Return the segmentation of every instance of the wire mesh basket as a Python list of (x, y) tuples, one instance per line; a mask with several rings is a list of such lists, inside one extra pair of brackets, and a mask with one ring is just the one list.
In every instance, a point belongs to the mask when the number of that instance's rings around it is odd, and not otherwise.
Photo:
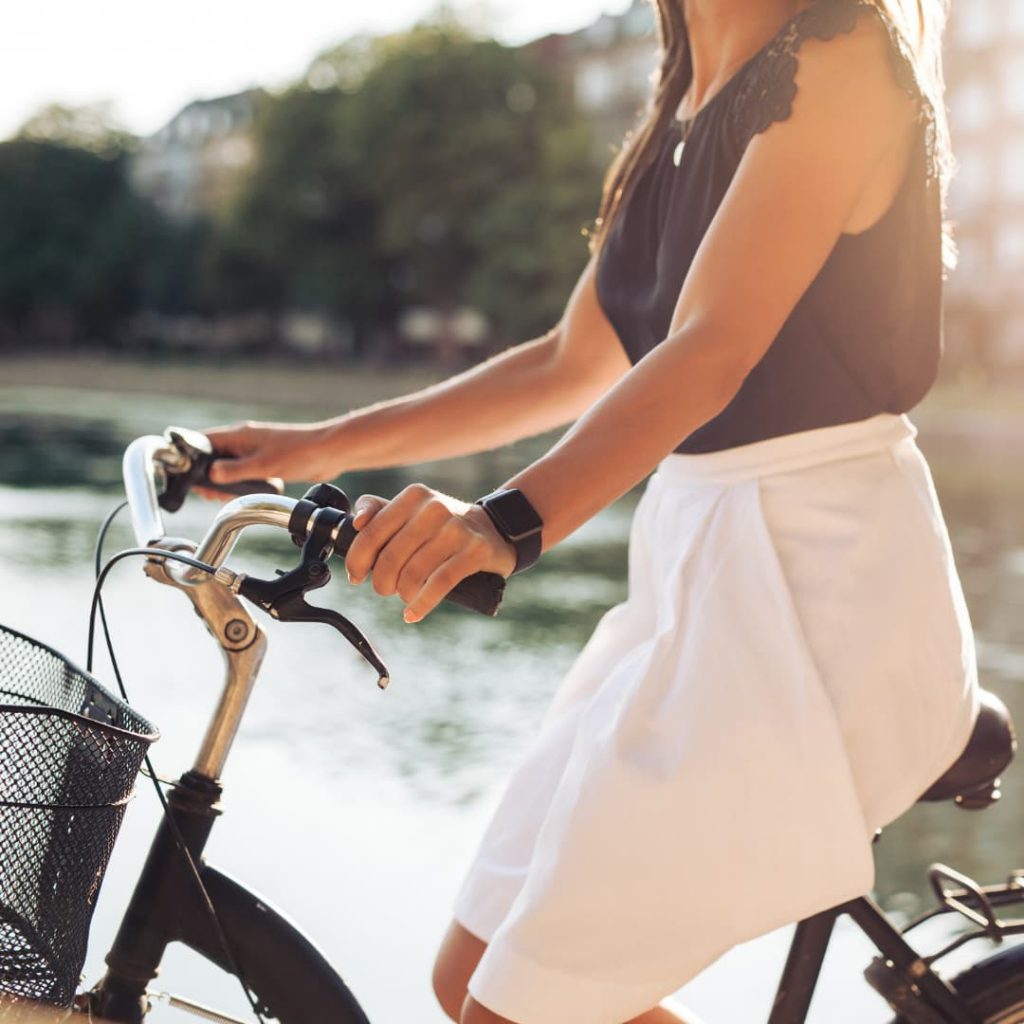
[(158, 735), (151, 724), (55, 650), (0, 625), (0, 999), (5, 1008), (29, 1000), (66, 1008), (73, 1000), (85, 958), (89, 927), (99, 888), (146, 750)]

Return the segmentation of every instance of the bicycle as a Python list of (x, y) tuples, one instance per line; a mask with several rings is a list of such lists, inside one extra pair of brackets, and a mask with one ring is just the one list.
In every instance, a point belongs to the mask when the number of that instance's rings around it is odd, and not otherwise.
[[(219, 512), (199, 544), (166, 536), (161, 512), (179, 509), (192, 485), (204, 482), (213, 455), (205, 436), (171, 427), (164, 436), (139, 437), (126, 448), (123, 464), (127, 502), (138, 547), (114, 556), (98, 576), (93, 613), (106, 575), (115, 561), (133, 554), (144, 558), (145, 575), (186, 594), (227, 661), (224, 687), (193, 766), (170, 786), (162, 819), (107, 958), (107, 972), (92, 989), (78, 993), (68, 1013), (118, 1024), (141, 1024), (152, 1006), (151, 985), (168, 945), (180, 942), (241, 982), (256, 1021), (275, 1019), (282, 1024), (370, 1024), (342, 977), (302, 932), (275, 908), (206, 860), (203, 853), (220, 812), (221, 776), (260, 669), (267, 639), (240, 602), (242, 597), (279, 620), (326, 623), (338, 630), (376, 671), (380, 688), (386, 687), (389, 673), (377, 653), (354, 625), (337, 612), (307, 604), (306, 595), (329, 581), (328, 559), (344, 555), (354, 536), (347, 497), (331, 484), (316, 485), (300, 499), (287, 498), (267, 481), (249, 481)], [(933, 968), (941, 958), (977, 938), (996, 940), (1024, 933), (1024, 919), (1000, 919), (998, 909), (1024, 903), (1024, 869), (1012, 871), (1003, 885), (982, 886), (953, 869), (937, 863), (928, 872), (939, 906), (899, 928), (868, 895), (798, 921), (767, 1024), (804, 1024), (836, 919), (847, 914), (879, 950), (864, 975), (897, 1014), (894, 1024), (1022, 1024), (1024, 1020), (1024, 944), (992, 954), (948, 981)], [(958, 761), (920, 797), (924, 801), (951, 800), (964, 809), (984, 809), (999, 799), (999, 776), (1014, 757), (1016, 742), (1008, 711), (999, 699), (986, 692), (972, 737)], [(242, 531), (255, 524), (284, 529), (301, 549), (298, 566), (271, 580), (259, 580), (224, 565)], [(483, 572), (462, 582), (448, 598), (484, 614), (494, 614), (501, 603), (504, 580)], [(922, 956), (905, 937), (922, 923), (953, 914), (970, 926), (935, 952)], [(247, 1024), (242, 1019), (176, 994), (165, 999), (171, 1005), (217, 1024)]]

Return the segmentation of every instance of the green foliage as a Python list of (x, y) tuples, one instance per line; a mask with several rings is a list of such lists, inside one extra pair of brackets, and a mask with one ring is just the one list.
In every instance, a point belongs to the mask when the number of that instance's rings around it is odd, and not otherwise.
[(389, 322), (405, 306), (416, 304), (453, 308), (467, 303), (484, 311), (499, 334), (512, 338), (542, 331), (553, 324), (587, 256), (581, 230), (594, 214), (600, 175), (592, 164), (589, 138), (562, 87), (520, 51), (471, 36), (444, 22), (379, 40), (356, 40), (315, 60), (305, 81), (269, 105), (257, 130), (259, 164), (225, 228), (216, 260), (219, 295), (240, 307), (254, 301), (329, 310), (360, 326)]
[(88, 151), (102, 156), (115, 157), (121, 153), (131, 149), (137, 140), (113, 119), (109, 104), (103, 103), (75, 107), (56, 103), (45, 106), (25, 122), (16, 134), (18, 138), (40, 142), (50, 142)]
[(217, 302), (229, 308), (316, 308), (348, 315), (352, 320), (366, 322), (379, 312), (383, 300), (385, 275), (382, 261), (370, 244), (373, 215), (347, 139), (351, 135), (349, 100), (344, 94), (295, 88), (267, 105), (257, 126), (259, 162), (213, 244), (213, 291)]
[(56, 315), (75, 338), (115, 339), (127, 316), (140, 309), (166, 314), (313, 311), (334, 315), (354, 328), (357, 346), (415, 304), (446, 309), (470, 306), (486, 314), (498, 342), (530, 337), (554, 324), (588, 255), (581, 231), (594, 217), (600, 184), (587, 128), (573, 108), (566, 86), (522, 52), (469, 34), (443, 12), (430, 24), (387, 38), (356, 37), (316, 58), (302, 82), (259, 105), (254, 133), (257, 157), (232, 205), (206, 220), (173, 224), (131, 191), (127, 169), (134, 140), (112, 124), (105, 108), (48, 107), (24, 126), (18, 138), (0, 145), (0, 329), (13, 336), (40, 334), (26, 328)]
[(132, 192), (126, 178), (125, 154), (103, 155), (60, 143), (18, 139), (0, 144), (0, 318), (16, 330), (37, 316), (73, 326), (71, 334), (108, 338), (122, 315), (138, 306), (144, 297), (146, 257), (160, 237), (161, 225), (152, 208)]

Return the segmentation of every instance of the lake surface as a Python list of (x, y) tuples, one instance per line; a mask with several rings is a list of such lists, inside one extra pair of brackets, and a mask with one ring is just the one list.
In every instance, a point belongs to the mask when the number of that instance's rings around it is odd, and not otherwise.
[[(430, 965), (455, 889), (512, 764), (535, 730), (555, 686), (603, 612), (625, 595), (626, 539), (635, 493), (601, 514), (512, 585), (496, 621), (447, 607), (414, 627), (402, 623), (398, 599), (380, 600), (369, 586), (351, 588), (340, 575), (311, 600), (340, 609), (362, 626), (389, 663), (393, 681), (386, 693), (376, 689), (373, 671), (327, 627), (260, 620), (271, 641), (265, 667), (225, 776), (225, 810), (209, 849), (210, 859), (249, 882), (306, 927), (364, 1002), (373, 1021), (443, 1022), (429, 989)], [(176, 399), (0, 387), (0, 620), (83, 661), (96, 527), (119, 496), (120, 455), (128, 440), (175, 423), (203, 426), (263, 412)], [(1005, 451), (921, 436), (921, 445), (932, 464), (977, 634), (983, 682), (1024, 718), (1024, 481)], [(136, 563), (116, 568), (105, 593), (113, 635), (132, 700), (163, 732), (152, 754), (159, 774), (173, 777), (189, 766), (219, 688), (219, 656), (182, 596), (147, 580)], [(980, 815), (944, 805), (920, 806), (887, 830), (877, 848), (877, 898), (899, 915), (913, 914), (929, 905), (924, 867), (939, 859), (989, 884), (1024, 862), (1024, 771), (1010, 771), (1000, 805)], [(764, 1021), (789, 935), (787, 928), (734, 950), (688, 986), (680, 997), (709, 1022)], [(94, 981), (159, 811), (153, 794), (140, 785), (99, 900), (87, 970)], [(884, 1007), (856, 975), (872, 953), (859, 936), (841, 922), (811, 1020), (840, 1024), (888, 1020)], [(458, 494), (482, 493), (500, 483), (537, 448), (523, 445), (499, 454), (424, 467), (415, 476)], [(181, 952), (170, 954), (158, 986), (205, 997), (244, 1016), (234, 986)], [(296, 551), (282, 534), (246, 538), (231, 565), (264, 576), (295, 563)], [(345, 477), (341, 482), (352, 497), (367, 490), (388, 496), (413, 477), (403, 471)], [(196, 537), (204, 531), (214, 507), (196, 499), (173, 519), (173, 534)], [(123, 522), (110, 531), (108, 552), (133, 543)], [(191, 1020), (173, 1011), (157, 1011), (156, 1021)], [(102, 656), (96, 672), (112, 679)]]

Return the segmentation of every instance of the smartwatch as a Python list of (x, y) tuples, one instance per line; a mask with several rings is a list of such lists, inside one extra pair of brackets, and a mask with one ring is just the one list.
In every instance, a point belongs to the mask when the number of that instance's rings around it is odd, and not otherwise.
[(476, 501), (487, 513), (499, 533), (514, 546), (516, 553), (516, 564), (512, 574), (518, 573), (532, 566), (540, 556), (542, 544), (541, 535), (543, 523), (539, 515), (524, 494), (516, 488), (506, 488), (492, 492)]

